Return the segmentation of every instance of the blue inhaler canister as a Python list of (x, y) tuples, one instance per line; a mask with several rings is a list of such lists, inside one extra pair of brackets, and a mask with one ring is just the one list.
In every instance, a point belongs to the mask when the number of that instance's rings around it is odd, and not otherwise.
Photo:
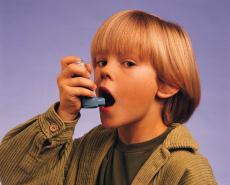
[(81, 97), (81, 100), (82, 108), (96, 108), (100, 106), (104, 106), (105, 104), (105, 98), (101, 97), (95, 97), (91, 98), (85, 97)]
[[(88, 97), (80, 97), (81, 101), (81, 105), (82, 103), (81, 107), (84, 108), (96, 108), (100, 106), (104, 106), (106, 105), (105, 98), (101, 97), (92, 97), (94, 98)], [(76, 62), (76, 64), (85, 66), (85, 63), (84, 65), (83, 60)], [(74, 77), (76, 77), (75, 75)]]

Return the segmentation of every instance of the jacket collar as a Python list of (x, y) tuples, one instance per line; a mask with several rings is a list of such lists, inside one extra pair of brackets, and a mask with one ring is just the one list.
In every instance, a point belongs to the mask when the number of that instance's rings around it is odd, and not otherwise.
[(172, 125), (173, 129), (168, 135), (163, 143), (163, 146), (169, 150), (180, 149), (186, 149), (190, 150), (194, 152), (198, 150), (199, 146), (197, 142), (193, 139), (187, 127), (179, 123), (173, 123)]
[(173, 128), (171, 132), (170, 132), (161, 146), (157, 148), (158, 149), (151, 154), (151, 155), (141, 168), (135, 177), (131, 185), (144, 185), (149, 184), (149, 183), (155, 175), (168, 160), (170, 156), (170, 151), (177, 149), (178, 150), (187, 150), (195, 152), (197, 149), (198, 151), (198, 146), (197, 142), (193, 139), (187, 128), (183, 125), (178, 123), (175, 123), (171, 125)]

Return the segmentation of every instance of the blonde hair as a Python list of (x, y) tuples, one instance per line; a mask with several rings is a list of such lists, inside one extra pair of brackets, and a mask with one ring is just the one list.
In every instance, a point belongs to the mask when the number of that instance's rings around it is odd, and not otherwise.
[(158, 81), (179, 89), (178, 93), (171, 97), (166, 99), (160, 99), (163, 102), (162, 117), (165, 124), (169, 124), (173, 122), (178, 122), (183, 123), (188, 120), (198, 105), (200, 100), (200, 85), (198, 72), (189, 36), (182, 28), (182, 27), (174, 23), (166, 21), (156, 16), (137, 10), (125, 10), (127, 11), (122, 11), (112, 16), (106, 20), (98, 30), (95, 35), (92, 42), (91, 52), (92, 62), (94, 63), (97, 54), (110, 53), (122, 54), (131, 53), (137, 54), (142, 59), (147, 59), (151, 61), (154, 68), (156, 70)]

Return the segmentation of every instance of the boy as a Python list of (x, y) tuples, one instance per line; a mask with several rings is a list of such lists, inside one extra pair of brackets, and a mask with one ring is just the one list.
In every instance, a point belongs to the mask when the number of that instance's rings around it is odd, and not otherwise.
[[(53, 106), (46, 112), (13, 129), (4, 138), (0, 147), (0, 177), (4, 185), (23, 184), (31, 184), (106, 185), (129, 184), (136, 185), (145, 184), (158, 185), (181, 184), (216, 184), (212, 171), (206, 159), (198, 153), (198, 145), (192, 138), (188, 130), (182, 124), (188, 120), (200, 102), (200, 84), (194, 57), (189, 38), (185, 31), (177, 25), (141, 11), (129, 10), (117, 13), (104, 22), (93, 39), (91, 53), (94, 72), (94, 82), (90, 80), (91, 65), (79, 65), (82, 59), (72, 56), (63, 58), (61, 64), (62, 69), (57, 81), (59, 87), (60, 101)], [(75, 125), (79, 119), (81, 106), (80, 96), (94, 97), (94, 89), (98, 95), (106, 98), (106, 106), (100, 107), (101, 125), (93, 129), (83, 137), (72, 141), (72, 137)]]

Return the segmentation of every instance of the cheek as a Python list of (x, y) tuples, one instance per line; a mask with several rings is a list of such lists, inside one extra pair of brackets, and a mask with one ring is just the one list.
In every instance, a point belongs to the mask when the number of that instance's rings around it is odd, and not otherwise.
[(123, 84), (122, 90), (120, 95), (123, 99), (125, 103), (138, 104), (146, 104), (151, 103), (155, 96), (157, 91), (157, 84), (153, 81), (155, 80), (139, 79), (135, 79), (137, 80), (131, 80), (126, 82), (128, 83)]

